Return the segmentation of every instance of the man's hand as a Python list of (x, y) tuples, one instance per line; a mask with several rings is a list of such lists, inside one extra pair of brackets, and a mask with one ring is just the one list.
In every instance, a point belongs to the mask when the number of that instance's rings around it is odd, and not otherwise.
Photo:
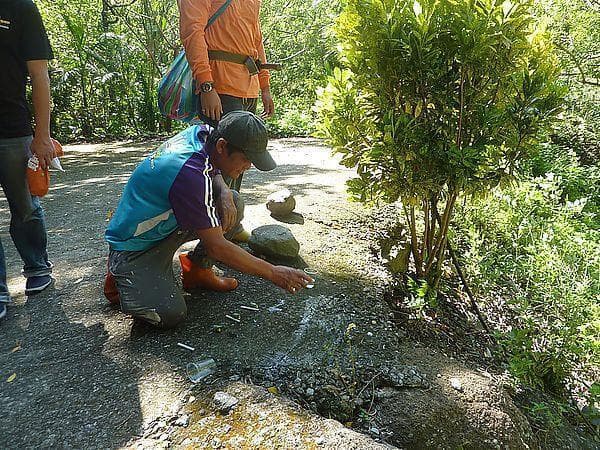
[(270, 90), (269, 86), (262, 89), (261, 94), (263, 106), (264, 109), (260, 117), (267, 118), (273, 116), (275, 109), (273, 100), (271, 96)]
[(30, 147), (32, 152), (38, 157), (39, 162), (41, 170), (46, 170), (49, 166), (54, 156), (54, 147), (49, 135), (42, 137), (36, 134), (32, 142)]
[(273, 266), (271, 282), (293, 294), (297, 292), (308, 284), (315, 281), (303, 271), (284, 266)]
[(221, 190), (220, 194), (217, 201), (217, 208), (219, 216), (221, 220), (221, 225), (224, 233), (227, 233), (235, 225), (237, 217), (237, 209), (234, 202), (232, 193), (230, 189), (225, 188)]
[(219, 121), (223, 112), (220, 98), (217, 92), (214, 89), (208, 92), (201, 92), (201, 102), (202, 114), (203, 114), (213, 120)]

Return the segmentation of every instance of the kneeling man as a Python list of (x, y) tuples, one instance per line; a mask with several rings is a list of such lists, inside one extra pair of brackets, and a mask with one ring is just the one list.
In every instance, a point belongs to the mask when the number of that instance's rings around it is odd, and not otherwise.
[(242, 272), (259, 276), (292, 293), (297, 292), (312, 280), (302, 271), (284, 266), (274, 266), (251, 255), (229, 240), (240, 231), (243, 214), (243, 202), (237, 192), (229, 190), (221, 175), (237, 178), (253, 164), (258, 170), (267, 171), (274, 169), (276, 165), (267, 150), (267, 131), (262, 121), (254, 114), (244, 111), (234, 111), (225, 115), (214, 130), (205, 125), (190, 127), (164, 143), (135, 169), (125, 187), (121, 200), (105, 234), (110, 250), (104, 292), (111, 303), (120, 304), (122, 311), (161, 328), (171, 328), (185, 320), (187, 311), (185, 303), (176, 283), (172, 268), (173, 255), (184, 242), (201, 239), (192, 252), (180, 255), (183, 287), (187, 290), (199, 287), (219, 291), (228, 291), (237, 288), (237, 279), (217, 277), (212, 268), (214, 259)]

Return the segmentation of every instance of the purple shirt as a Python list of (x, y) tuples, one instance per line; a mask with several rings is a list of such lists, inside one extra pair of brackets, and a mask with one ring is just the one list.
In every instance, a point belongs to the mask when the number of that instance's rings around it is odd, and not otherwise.
[(189, 127), (163, 144), (134, 170), (126, 186), (116, 211), (105, 233), (105, 238), (113, 250), (138, 251), (148, 249), (167, 237), (177, 229), (194, 231), (221, 226), (214, 202), (213, 185), (213, 177), (219, 173), (212, 165), (205, 147), (206, 140), (211, 128), (206, 125)]

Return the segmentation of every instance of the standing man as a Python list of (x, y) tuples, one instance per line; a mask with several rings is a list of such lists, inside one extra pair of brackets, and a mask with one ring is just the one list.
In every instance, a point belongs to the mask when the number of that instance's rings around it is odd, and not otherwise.
[[(25, 294), (32, 295), (41, 292), (54, 281), (50, 275), (52, 267), (47, 254), (47, 236), (43, 211), (38, 198), (31, 196), (26, 179), (27, 162), (32, 153), (37, 155), (43, 170), (48, 167), (55, 151), (50, 136), (50, 88), (48, 72), (48, 60), (53, 58), (51, 47), (39, 12), (32, 0), (0, 0), (0, 59), (2, 66), (0, 73), (0, 182), (9, 206), (11, 215), (10, 235), (24, 263), (22, 273), (27, 278)], [(6, 314), (6, 305), (10, 300), (6, 279), (6, 266), (4, 252), (0, 241), (0, 318)], [(26, 84), (29, 75), (32, 85), (32, 96), (35, 119), (35, 134), (32, 128), (30, 115), (26, 99)]]
[[(271, 117), (275, 111), (269, 85), (270, 72), (262, 67), (267, 63), (259, 21), (260, 0), (178, 0), (180, 15), (180, 35), (199, 93), (199, 116), (214, 128), (223, 114), (233, 110), (244, 110), (256, 113), (259, 90), (264, 108), (262, 117)], [(236, 180), (225, 180), (230, 187), (239, 192), (241, 184), (241, 176)], [(209, 21), (213, 16), (217, 18), (207, 27)]]
[(219, 172), (235, 179), (254, 164), (259, 170), (270, 171), (276, 166), (267, 149), (267, 131), (262, 121), (252, 113), (244, 111), (234, 111), (226, 114), (213, 131), (208, 125), (191, 126), (163, 144), (134, 170), (124, 189), (122, 197), (104, 235), (110, 247), (108, 270), (103, 291), (111, 303), (120, 305), (122, 311), (160, 328), (172, 328), (183, 321), (187, 314), (186, 305), (175, 280), (172, 268), (174, 254), (184, 242), (200, 239), (193, 252), (180, 255), (183, 286), (187, 291), (198, 287), (218, 291), (231, 291), (238, 287), (237, 279), (217, 276), (212, 270), (213, 258), (242, 272), (261, 277), (294, 294), (313, 280), (302, 271), (284, 266), (276, 266), (255, 257), (230, 241), (233, 233), (243, 217), (243, 203), (237, 192), (233, 192), (236, 213), (233, 218), (221, 215), (219, 206), (223, 195), (231, 195), (231, 191), (223, 184)]

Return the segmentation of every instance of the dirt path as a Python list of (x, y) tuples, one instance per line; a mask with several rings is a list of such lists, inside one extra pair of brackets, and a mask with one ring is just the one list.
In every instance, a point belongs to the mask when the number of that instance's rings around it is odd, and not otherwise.
[[(162, 333), (132, 325), (132, 320), (107, 306), (100, 291), (106, 264), (106, 246), (102, 238), (109, 212), (115, 208), (130, 171), (157, 142), (139, 145), (117, 144), (67, 147), (63, 164), (68, 172), (53, 177), (53, 187), (44, 200), (49, 232), (49, 252), (55, 265), (56, 286), (48, 293), (27, 299), (24, 295), (24, 281), (19, 275), (20, 261), (8, 236), (7, 202), (1, 201), (2, 217), (0, 228), (7, 259), (9, 286), (15, 302), (0, 325), (0, 448), (62, 447), (67, 448), (96, 448), (177, 446), (239, 448), (291, 448), (300, 447), (375, 448), (375, 441), (303, 410), (298, 405), (284, 402), (281, 392), (310, 410), (345, 421), (358, 420), (374, 439), (411, 447), (436, 447), (440, 443), (468, 448), (486, 443), (517, 448), (531, 437), (529, 426), (507, 397), (487, 377), (459, 366), (434, 350), (421, 349), (401, 340), (382, 299), (384, 272), (371, 257), (372, 236), (365, 219), (367, 212), (361, 205), (347, 202), (344, 183), (351, 174), (317, 140), (275, 140), (271, 145), (279, 168), (270, 174), (251, 170), (245, 176), (243, 194), (246, 204), (246, 229), (274, 222), (264, 205), (267, 195), (284, 187), (293, 191), (301, 219), (287, 225), (301, 243), (301, 256), (307, 265), (318, 270), (316, 288), (291, 296), (265, 281), (239, 274), (240, 286), (233, 294), (188, 294), (188, 322), (176, 330)], [(222, 417), (211, 409), (210, 398), (216, 388), (238, 392), (248, 415), (220, 425), (227, 431), (215, 437), (215, 422)], [(211, 383), (193, 386), (185, 379), (184, 368), (189, 361), (211, 355), (220, 366)], [(450, 377), (463, 375), (464, 385), (460, 392), (450, 388)], [(282, 421), (269, 427), (260, 417), (271, 414)], [(261, 311), (252, 313), (238, 307), (255, 302)], [(232, 323), (224, 315), (240, 313), (241, 323)], [(177, 346), (180, 341), (198, 349), (192, 353)], [(192, 423), (187, 424), (173, 425), (180, 417), (191, 417)], [(248, 385), (253, 382), (273, 389), (271, 393)], [(457, 416), (452, 422), (441, 416), (454, 412)], [(6, 382), (14, 372), (16, 379)], [(234, 426), (244, 421), (245, 428)]]
[[(231, 360), (244, 361), (256, 355), (256, 349), (246, 342), (255, 332), (268, 334), (272, 337), (261, 345), (273, 347), (273, 354), (287, 352), (289, 341), (280, 342), (277, 328), (285, 327), (285, 314), (261, 314), (260, 319), (250, 318), (252, 325), (247, 331), (228, 328), (223, 334), (213, 335), (210, 331), (212, 324), (225, 322), (224, 313), (232, 312), (245, 297), (261, 305), (263, 310), (299, 301), (266, 282), (242, 276), (239, 294), (209, 296), (202, 294), (190, 300), (189, 323), (177, 331), (163, 334), (133, 329), (130, 319), (106, 306), (101, 293), (101, 285), (106, 262), (106, 246), (102, 238), (109, 211), (115, 208), (124, 182), (139, 160), (155, 143), (141, 145), (67, 146), (63, 164), (68, 172), (53, 176), (53, 187), (44, 201), (49, 233), (49, 252), (55, 265), (56, 287), (46, 294), (27, 299), (24, 295), (24, 281), (19, 275), (20, 261), (8, 235), (8, 214), (6, 201), (1, 202), (3, 220), (0, 227), (6, 252), (10, 290), (14, 298), (7, 317), (0, 325), (3, 338), (0, 347), (0, 408), (4, 418), (0, 423), (0, 446), (32, 446), (115, 447), (127, 443), (155, 418), (175, 412), (187, 387), (182, 368), (193, 356), (175, 345), (179, 340), (199, 347), (197, 335), (209, 336), (204, 349), (226, 367)], [(298, 201), (297, 211), (303, 212), (315, 237), (320, 236), (319, 225), (308, 218), (313, 209), (322, 207), (324, 202), (343, 202), (343, 183), (348, 174), (331, 159), (327, 150), (313, 141), (281, 141), (274, 143), (275, 156), (282, 166), (275, 173), (264, 174), (254, 170), (246, 174), (247, 228), (273, 222), (263, 204), (267, 194), (284, 187), (291, 187)], [(303, 255), (309, 263), (325, 267), (311, 255), (326, 250), (313, 241), (303, 243)], [(13, 372), (17, 377), (12, 383), (5, 382)]]

